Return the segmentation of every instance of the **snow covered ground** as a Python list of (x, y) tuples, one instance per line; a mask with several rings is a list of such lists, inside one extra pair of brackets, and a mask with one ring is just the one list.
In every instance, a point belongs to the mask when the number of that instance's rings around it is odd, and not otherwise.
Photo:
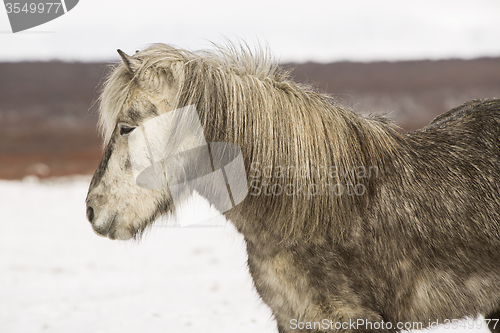
[[(41, 183), (35, 180), (15, 181), (0, 181), (0, 332), (123, 333), (154, 332), (203, 332), (276, 333), (270, 310), (259, 300), (246, 267), (246, 257), (242, 238), (229, 223), (223, 227), (201, 228), (154, 228), (141, 242), (117, 242), (95, 236), (85, 217), (85, 197), (90, 178), (82, 177)], [(444, 332), (450, 331), (443, 328), (437, 331)], [(487, 332), (484, 327), (478, 331)]]

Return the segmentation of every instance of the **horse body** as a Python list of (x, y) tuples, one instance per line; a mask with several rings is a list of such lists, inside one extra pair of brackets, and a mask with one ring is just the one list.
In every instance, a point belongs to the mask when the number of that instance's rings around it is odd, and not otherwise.
[[(288, 76), (260, 58), (255, 59), (245, 52), (227, 52), (217, 56), (208, 53), (196, 54), (162, 45), (156, 45), (131, 57), (121, 54), (123, 61), (110, 76), (102, 97), (101, 117), (107, 149), (90, 187), (87, 199), (87, 214), (97, 233), (113, 238), (125, 239), (138, 235), (160, 215), (174, 210), (168, 189), (152, 190), (137, 188), (131, 176), (126, 145), (126, 132), (139, 127), (146, 120), (175, 108), (193, 104), (197, 107), (207, 140), (232, 142), (241, 147), (249, 184), (257, 190), (225, 215), (245, 237), (249, 269), (258, 293), (273, 312), (280, 332), (395, 331), (405, 327), (397, 327), (397, 323), (420, 323), (419, 329), (436, 322), (493, 313), (500, 309), (500, 189), (495, 180), (500, 179), (499, 146), (500, 100), (471, 101), (438, 117), (426, 128), (402, 135), (393, 130), (385, 119), (361, 117), (338, 105), (330, 98), (289, 80)], [(370, 177), (362, 171), (375, 166), (378, 172)], [(307, 170), (300, 177), (296, 170)]]
[[(470, 101), (437, 118), (426, 128), (407, 134), (400, 139), (399, 146), (388, 159), (392, 162), (380, 171), (377, 188), (364, 211), (352, 220), (340, 243), (335, 243), (328, 234), (303, 242), (283, 242), (278, 238), (270, 241), (268, 232), (263, 235), (244, 231), (249, 257), (248, 264), (258, 292), (266, 303), (272, 308), (282, 332), (298, 332), (289, 328), (291, 319), (321, 323), (325, 319), (340, 323), (356, 322), (360, 318), (373, 323), (392, 322), (391, 327), (396, 328), (398, 323), (421, 323), (423, 328), (432, 323), (442, 323), (467, 316), (474, 318), (479, 313), (488, 314), (498, 308), (500, 300), (500, 208), (498, 198), (499, 189), (500, 155), (500, 100)], [(239, 225), (252, 225), (252, 221), (242, 221)]]

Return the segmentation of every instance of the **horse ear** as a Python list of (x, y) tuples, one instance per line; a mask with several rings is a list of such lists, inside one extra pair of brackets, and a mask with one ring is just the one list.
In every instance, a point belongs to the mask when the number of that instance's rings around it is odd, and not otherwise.
[(124, 52), (122, 50), (118, 49), (117, 51), (119, 54), (124, 64), (129, 72), (133, 75), (134, 75), (136, 70), (138, 69), (140, 65), (140, 61), (128, 55)]

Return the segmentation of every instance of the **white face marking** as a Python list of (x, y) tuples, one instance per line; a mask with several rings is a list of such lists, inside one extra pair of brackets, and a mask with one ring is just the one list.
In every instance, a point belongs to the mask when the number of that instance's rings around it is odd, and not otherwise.
[[(154, 117), (142, 114), (143, 121), (138, 121), (137, 126), (127, 125), (127, 119), (117, 125), (111, 139), (104, 158), (96, 174), (103, 174), (93, 180), (87, 200), (88, 207), (92, 207), (93, 223), (94, 230), (99, 234), (115, 239), (129, 239), (150, 224), (163, 213), (169, 212), (183, 205), (195, 192), (207, 200), (214, 208), (211, 215), (206, 215), (183, 224), (202, 224), (229, 210), (242, 201), (248, 193), (248, 188), (243, 160), (239, 147), (231, 143), (218, 142), (207, 144), (196, 108), (192, 105), (180, 109), (164, 112)], [(148, 104), (137, 102), (131, 112), (136, 122), (141, 114), (139, 106)], [(161, 109), (155, 105), (156, 110)]]
[(152, 114), (148, 113), (147, 106), (154, 105), (160, 114), (168, 112), (167, 106), (159, 101), (152, 98), (143, 92), (138, 92), (124, 105), (123, 110), (134, 109), (134, 119), (129, 118), (126, 111), (119, 115), (122, 123), (130, 124), (133, 129), (131, 133), (121, 134), (118, 124), (108, 144), (107, 150), (90, 186), (87, 198), (87, 214), (92, 217), (93, 230), (98, 234), (114, 239), (129, 239), (149, 225), (162, 214), (171, 211), (171, 198), (167, 189), (147, 189), (137, 185), (130, 164), (128, 142), (127, 137), (136, 131), (139, 127), (131, 125), (140, 123)]

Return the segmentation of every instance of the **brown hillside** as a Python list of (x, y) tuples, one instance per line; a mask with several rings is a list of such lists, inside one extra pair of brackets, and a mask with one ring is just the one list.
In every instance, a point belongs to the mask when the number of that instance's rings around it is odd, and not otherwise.
[[(98, 87), (104, 76), (106, 64), (83, 63), (41, 62), (37, 63), (0, 63), (0, 178), (16, 179), (32, 173), (42, 177), (76, 174), (92, 174), (97, 165), (101, 154), (99, 137), (96, 130), (97, 114), (95, 102), (98, 95)], [(475, 98), (500, 97), (500, 58), (486, 59), (459, 60), (359, 63), (346, 62), (327, 64), (308, 63), (284, 65), (295, 69), (291, 72), (296, 81), (313, 84), (321, 91), (333, 94), (345, 104), (362, 113), (382, 112), (390, 114), (405, 131), (425, 126), (435, 116), (467, 100)]]
[(388, 113), (390, 117), (394, 118), (404, 130), (411, 130), (425, 126), (437, 115), (457, 106), (466, 101), (477, 98), (500, 97), (500, 58), (484, 58), (473, 60), (457, 60), (392, 62), (360, 63), (344, 62), (323, 65), (315, 63), (296, 64), (292, 65), (294, 76), (297, 81), (312, 83), (320, 89), (334, 95), (349, 106), (362, 113), (371, 113), (375, 112)]

